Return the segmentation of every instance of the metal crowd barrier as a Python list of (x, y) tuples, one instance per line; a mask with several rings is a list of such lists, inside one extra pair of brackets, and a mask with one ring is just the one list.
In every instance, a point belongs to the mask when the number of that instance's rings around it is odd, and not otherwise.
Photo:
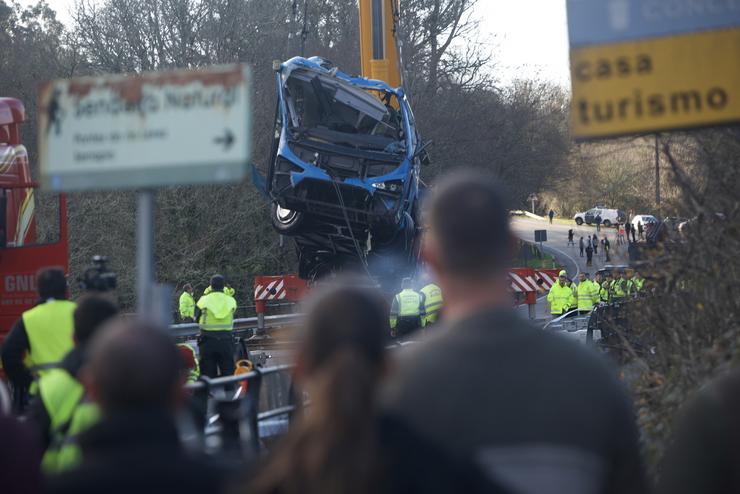
[(256, 454), (260, 451), (262, 442), (259, 426), (261, 422), (282, 416), (287, 416), (288, 423), (297, 408), (292, 382), (289, 387), (287, 404), (266, 410), (260, 410), (260, 400), (264, 376), (290, 372), (295, 366), (291, 364), (253, 370), (244, 374), (213, 379), (203, 376), (197, 381), (186, 386), (192, 395), (191, 410), (200, 439), (205, 443), (205, 437), (220, 436), (220, 452), (227, 454), (244, 454), (243, 446), (247, 445), (249, 453)]

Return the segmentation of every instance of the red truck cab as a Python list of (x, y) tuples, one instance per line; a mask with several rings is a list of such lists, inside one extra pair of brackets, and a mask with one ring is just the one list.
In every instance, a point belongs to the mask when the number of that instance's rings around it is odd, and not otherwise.
[(17, 99), (0, 97), (0, 345), (16, 320), (25, 311), (37, 303), (36, 274), (40, 269), (47, 267), (60, 267), (68, 274), (68, 253), (66, 213), (66, 201), (63, 195), (58, 196), (58, 206), (52, 209), (59, 215), (58, 222), (54, 221), (53, 234), (46, 228), (43, 243), (37, 241), (37, 184), (32, 181), (27, 150), (21, 142), (21, 124), (27, 119), (23, 103)]

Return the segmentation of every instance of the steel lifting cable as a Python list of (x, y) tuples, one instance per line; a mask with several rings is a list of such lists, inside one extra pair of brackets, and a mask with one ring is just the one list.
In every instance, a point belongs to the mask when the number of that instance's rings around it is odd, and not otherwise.
[(367, 275), (372, 278), (365, 253), (360, 247), (359, 243), (356, 239), (347, 213), (346, 208), (341, 191), (334, 177), (331, 177), (331, 181), (333, 185), (338, 198), (343, 215), (351, 238), (357, 254)]
[(395, 42), (395, 48), (397, 53), (398, 63), (398, 68), (401, 86), (406, 92), (404, 73), (402, 42), (400, 23), (400, 8), (399, 6), (400, 0), (390, 0), (392, 12), (392, 32)]
[[(304, 0), (303, 11), (303, 23), (301, 33), (301, 40), (300, 51), (301, 57), (305, 57), (305, 43), (308, 35), (307, 20), (307, 1), (309, 0)], [(296, 1), (298, 1), (294, 0), (294, 6)]]

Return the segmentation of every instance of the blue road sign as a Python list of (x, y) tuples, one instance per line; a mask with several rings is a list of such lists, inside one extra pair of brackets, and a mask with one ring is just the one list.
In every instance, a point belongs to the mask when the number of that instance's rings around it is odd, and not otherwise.
[(571, 47), (616, 43), (645, 38), (649, 38), (740, 26), (740, 0), (567, 0), (569, 38)]

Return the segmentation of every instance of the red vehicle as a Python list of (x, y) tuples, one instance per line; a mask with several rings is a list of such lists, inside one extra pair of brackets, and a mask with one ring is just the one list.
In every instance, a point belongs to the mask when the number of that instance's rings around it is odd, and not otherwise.
[[(58, 203), (49, 208), (53, 213), (45, 215), (45, 219), (52, 219), (53, 227), (43, 228), (43, 237), (37, 241), (37, 185), (31, 178), (27, 149), (21, 143), (21, 124), (27, 119), (23, 102), (13, 98), (0, 98), (0, 345), (20, 314), (37, 303), (36, 274), (43, 267), (61, 267), (68, 274), (68, 256), (66, 200), (62, 194), (58, 198)], [(58, 213), (58, 226), (54, 217)]]

